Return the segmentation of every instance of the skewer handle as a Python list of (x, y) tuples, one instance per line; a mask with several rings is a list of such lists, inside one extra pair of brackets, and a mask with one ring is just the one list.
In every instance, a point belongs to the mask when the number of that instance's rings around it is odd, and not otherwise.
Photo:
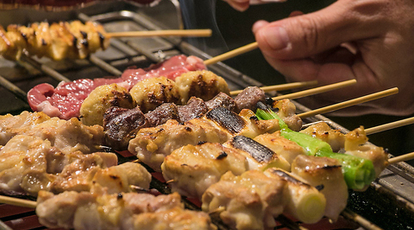
[(204, 64), (207, 65), (215, 64), (215, 63), (226, 60), (241, 54), (248, 52), (257, 48), (258, 48), (258, 43), (256, 42), (254, 42), (249, 44), (233, 50), (217, 56), (210, 59), (204, 61)]
[(213, 34), (211, 29), (197, 29), (195, 30), (164, 30), (142, 31), (135, 31), (119, 32), (107, 33), (107, 34), (110, 38), (129, 37), (147, 37), (166, 36), (170, 36), (191, 37), (209, 37)]
[(414, 159), (414, 152), (412, 152), (407, 154), (406, 154), (395, 157), (389, 159), (388, 162), (390, 164), (394, 164), (402, 161), (406, 161)]
[(365, 130), (366, 134), (368, 135), (377, 133), (400, 127), (407, 125), (413, 124), (414, 122), (414, 117), (410, 118), (404, 119), (403, 120), (397, 121), (391, 123), (385, 124), (370, 128), (366, 129)]
[(336, 83), (319, 87), (294, 93), (279, 96), (272, 98), (273, 100), (290, 99), (295, 99), (304, 97), (329, 91), (333, 90), (352, 85), (358, 82), (354, 79), (349, 80)]
[(398, 89), (399, 88), (395, 87), (390, 89), (375, 93), (361, 97), (343, 102), (317, 109), (299, 114), (297, 115), (301, 118), (304, 118), (312, 116), (319, 114), (335, 111), (344, 108), (358, 104), (359, 104), (373, 100), (374, 100), (388, 96), (398, 93)]
[[(319, 82), (317, 81), (307, 81), (305, 82), (297, 82), (284, 84), (269, 86), (260, 87), (260, 89), (264, 91), (265, 92), (275, 91), (279, 91), (297, 88), (303, 87), (316, 85)], [(243, 90), (236, 90), (230, 92), (230, 95), (233, 96), (240, 94)]]
[(37, 202), (23, 199), (10, 197), (6, 196), (4, 196), (0, 195), (0, 203), (3, 203), (16, 206), (32, 208), (36, 208)]

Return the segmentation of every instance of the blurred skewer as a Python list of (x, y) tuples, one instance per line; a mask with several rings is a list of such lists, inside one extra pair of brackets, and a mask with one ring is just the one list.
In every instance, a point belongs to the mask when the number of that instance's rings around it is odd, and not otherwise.
[[(264, 91), (264, 92), (277, 91), (287, 90), (297, 88), (303, 87), (316, 85), (319, 82), (315, 81), (308, 81), (304, 82), (297, 82), (293, 83), (281, 84), (277, 85), (260, 87), (260, 89)], [(230, 95), (233, 96), (240, 94), (243, 90), (235, 90), (230, 92)]]
[(299, 114), (297, 115), (301, 118), (304, 118), (316, 115), (330, 112), (355, 105), (374, 100), (378, 99), (398, 93), (398, 89), (399, 88), (395, 87), (390, 89), (371, 94), (357, 98), (346, 101), (332, 105), (313, 110)]
[(213, 34), (211, 29), (187, 29), (185, 30), (159, 30), (137, 31), (117, 32), (113, 32), (107, 33), (105, 34), (111, 38), (128, 37), (148, 37), (165, 36), (169, 36), (190, 37), (209, 37)]
[(366, 134), (368, 135), (377, 133), (400, 127), (412, 124), (414, 124), (414, 117), (410, 117), (412, 118), (409, 118), (393, 122), (385, 124), (370, 128), (365, 129)]
[(294, 93), (279, 96), (271, 98), (274, 100), (289, 99), (295, 99), (304, 97), (329, 91), (349, 86), (354, 84), (358, 82), (354, 78), (350, 80), (344, 81), (319, 87), (302, 91)]
[(258, 46), (257, 42), (254, 42), (249, 44), (238, 48), (225, 53), (214, 57), (204, 61), (204, 64), (207, 65), (215, 64), (215, 63), (226, 60), (231, 58), (258, 48)]

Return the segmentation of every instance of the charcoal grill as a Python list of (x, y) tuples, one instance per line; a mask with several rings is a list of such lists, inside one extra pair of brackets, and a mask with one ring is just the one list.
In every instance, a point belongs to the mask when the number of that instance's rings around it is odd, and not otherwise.
[[(48, 59), (42, 59), (23, 57), (21, 61), (13, 62), (0, 58), (0, 93), (4, 101), (0, 105), (0, 114), (8, 113), (17, 114), (24, 110), (30, 110), (26, 98), (26, 92), (37, 84), (46, 82), (56, 86), (61, 81), (108, 76), (119, 76), (127, 66), (147, 67), (151, 64), (159, 62), (169, 57), (179, 54), (194, 55), (207, 60), (212, 57), (188, 42), (179, 38), (126, 38), (122, 39), (111, 39), (111, 45), (107, 50), (97, 52), (85, 60), (77, 60), (61, 62), (55, 62)], [(336, 224), (331, 224), (325, 219), (314, 225), (304, 225), (284, 216), (278, 217), (278, 229), (393, 229), (414, 229), (414, 167), (402, 162), (397, 164), (390, 165), (372, 185), (364, 192), (350, 192), (350, 198), (347, 207)], [(32, 9), (20, 9), (0, 12), (1, 23), (4, 27), (9, 24), (27, 24), (31, 22), (47, 20), (51, 22), (62, 20), (91, 20), (101, 22), (108, 32), (114, 32), (138, 30), (174, 29), (183, 28), (182, 20), (178, 0), (161, 1), (158, 6), (150, 8), (143, 8), (123, 2), (108, 2), (100, 3), (98, 7), (93, 6), (75, 10), (56, 13), (39, 11)], [(38, 223), (33, 209), (23, 208), (0, 203), (0, 229), (46, 229)], [(207, 67), (212, 71), (226, 79), (231, 90), (242, 89), (250, 85), (262, 86), (261, 83), (223, 63), (218, 63)], [(322, 121), (343, 132), (349, 132), (344, 127), (321, 115), (304, 119), (305, 124)], [(170, 192), (159, 174), (153, 173), (154, 179), (151, 186), (164, 193)], [(126, 153), (119, 153), (120, 163), (136, 160), (135, 157)], [(306, 107), (294, 101), (299, 112), (310, 111)], [(185, 199), (186, 208), (198, 209), (197, 205)], [(222, 229), (228, 229), (218, 219), (213, 218), (214, 222)]]

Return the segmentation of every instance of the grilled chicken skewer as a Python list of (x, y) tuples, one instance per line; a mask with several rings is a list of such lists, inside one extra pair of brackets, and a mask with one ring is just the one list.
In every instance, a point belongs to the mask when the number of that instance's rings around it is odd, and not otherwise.
[(247, 171), (239, 176), (234, 176), (230, 171), (223, 175), (219, 182), (214, 184), (207, 189), (202, 198), (202, 209), (208, 213), (219, 208), (223, 209), (220, 216), (224, 223), (233, 228), (241, 230), (253, 229), (256, 230), (269, 229), (276, 226), (274, 218), (283, 213), (289, 214), (292, 216), (305, 223), (314, 223), (320, 220), (323, 216), (326, 203), (325, 196), (314, 187), (302, 182), (287, 172), (279, 169), (271, 168), (264, 172), (255, 170)]
[[(154, 127), (140, 129), (136, 135), (136, 137), (129, 142), (128, 150), (132, 153), (137, 155), (140, 160), (155, 170), (160, 172), (160, 166), (163, 161), (165, 156), (169, 155), (172, 151), (188, 144), (196, 145), (201, 142), (212, 142), (223, 143), (236, 135), (243, 135), (253, 137), (266, 132), (273, 132), (279, 129), (278, 120), (273, 120), (261, 121), (257, 120), (254, 113), (250, 110), (244, 108), (238, 115), (223, 107), (218, 107), (207, 112), (203, 117), (190, 120), (181, 124), (175, 120), (168, 120), (165, 124)], [(297, 128), (296, 124), (300, 123), (300, 119), (295, 118), (294, 112), (295, 106), (288, 100), (282, 100), (277, 102), (278, 114), (285, 119), (290, 121)]]
[(217, 229), (211, 222), (210, 218), (207, 213), (185, 209), (180, 197), (177, 193), (155, 196), (150, 194), (138, 193), (128, 193), (108, 194), (98, 191), (91, 192), (67, 192), (56, 195), (46, 192), (40, 192), (38, 197), (36, 211), (40, 223), (50, 228), (62, 227), (68, 229), (155, 229), (163, 229), (167, 230), (184, 229), (191, 229), (212, 230)]
[[(105, 112), (103, 120), (103, 126), (105, 131), (107, 144), (116, 149), (126, 149), (129, 140), (133, 138), (140, 129), (150, 127), (154, 127), (163, 124), (169, 120), (174, 119), (181, 123), (187, 122), (192, 119), (201, 117), (210, 110), (219, 107), (224, 107), (235, 112), (240, 112), (243, 108), (246, 109), (256, 110), (255, 106), (259, 101), (264, 102), (266, 101), (265, 93), (257, 87), (248, 87), (234, 99), (226, 94), (221, 92), (209, 101), (205, 101), (200, 98), (191, 97), (185, 105), (177, 105), (173, 103), (164, 103), (153, 110), (145, 114), (141, 111), (140, 106), (130, 109), (115, 107), (111, 107)], [(295, 121), (293, 117), (290, 121), (286, 119), (294, 129), (299, 129), (301, 125), (300, 119)]]
[(7, 115), (0, 117), (0, 142), (1, 146), (0, 153), (0, 186), (3, 192), (9, 194), (27, 194), (36, 196), (39, 190), (45, 190), (55, 192), (61, 192), (67, 190), (83, 191), (91, 188), (93, 184), (99, 184), (104, 187), (111, 187), (108, 191), (115, 192), (129, 191), (130, 184), (145, 188), (149, 188), (150, 175), (141, 165), (129, 163), (117, 166), (117, 156), (113, 153), (99, 152), (104, 139), (103, 127), (99, 126), (85, 126), (78, 120), (74, 118), (68, 121), (49, 117), (43, 113), (30, 113), (26, 111), (17, 116)]
[(33, 23), (29, 26), (25, 26), (12, 24), (7, 27), (7, 31), (2, 27), (0, 27), (0, 55), (7, 59), (14, 60), (19, 60), (23, 53), (27, 52), (29, 56), (47, 57), (53, 60), (72, 59), (83, 59), (101, 49), (104, 50), (108, 48), (110, 38), (117, 37), (125, 37), (138, 36), (142, 37), (155, 36), (211, 36), (211, 30), (174, 30), (152, 31), (141, 31), (129, 32), (109, 33), (105, 32), (103, 26), (98, 23), (88, 21), (85, 24), (78, 20), (68, 22), (61, 22), (49, 24), (48, 22)]
[(109, 38), (104, 30), (102, 25), (96, 23), (90, 22), (83, 23), (79, 21), (74, 21), (70, 22), (62, 22), (49, 24), (48, 22), (34, 23), (29, 26), (8, 25), (7, 30), (0, 26), (0, 54), (4, 57), (11, 60), (19, 60), (24, 51), (27, 51), (31, 56), (46, 57), (56, 60), (61, 60), (65, 58), (74, 59), (81, 59), (85, 58), (90, 54), (95, 52), (100, 49), (106, 49), (109, 45)]

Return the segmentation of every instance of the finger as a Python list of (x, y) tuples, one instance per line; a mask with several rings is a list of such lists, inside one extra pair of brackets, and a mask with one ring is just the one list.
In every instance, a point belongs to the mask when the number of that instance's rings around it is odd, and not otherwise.
[(314, 13), (287, 18), (279, 21), (270, 23), (256, 31), (255, 34), (256, 39), (264, 55), (274, 58), (287, 59), (301, 58), (311, 56), (337, 46), (342, 43), (371, 37), (379, 35), (383, 28), (376, 26), (372, 26), (372, 22), (379, 20), (375, 13), (364, 15), (358, 11), (364, 11), (355, 6), (360, 1), (338, 1), (328, 7)]
[(270, 23), (264, 20), (258, 20), (260, 21), (255, 22), (252, 28), (253, 33), (254, 33), (260, 29), (261, 28), (269, 24)]

